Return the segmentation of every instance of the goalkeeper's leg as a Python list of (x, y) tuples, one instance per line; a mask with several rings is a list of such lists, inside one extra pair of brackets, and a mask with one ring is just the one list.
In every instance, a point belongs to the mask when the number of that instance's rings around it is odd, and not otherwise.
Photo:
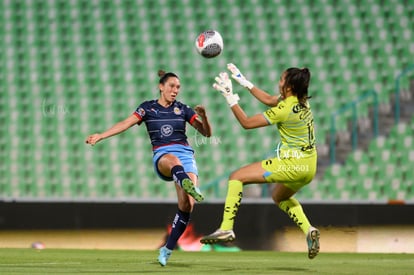
[(319, 249), (319, 237), (320, 235), (319, 230), (312, 226), (311, 225), (306, 215), (305, 214), (301, 205), (293, 196), (296, 192), (292, 190), (284, 185), (278, 184), (275, 188), (272, 195), (273, 199), (280, 209), (287, 213), (290, 217), (302, 231), (306, 236), (308, 247), (308, 256), (311, 260), (318, 255)]
[(235, 235), (233, 231), (234, 221), (236, 217), (242, 198), (243, 190), (243, 183), (238, 180), (229, 180), (228, 185), (228, 190), (226, 198), (225, 203), (222, 222), (220, 228), (211, 234), (203, 237), (200, 241), (204, 243), (229, 242), (235, 240)]
[(263, 174), (266, 171), (261, 167), (261, 162), (257, 162), (241, 168), (231, 174), (228, 184), (227, 196), (226, 197), (223, 214), (223, 218), (219, 229), (209, 235), (202, 237), (201, 242), (204, 243), (229, 242), (235, 240), (235, 235), (233, 231), (234, 224), (243, 196), (243, 185), (250, 183), (264, 183), (265, 181)]

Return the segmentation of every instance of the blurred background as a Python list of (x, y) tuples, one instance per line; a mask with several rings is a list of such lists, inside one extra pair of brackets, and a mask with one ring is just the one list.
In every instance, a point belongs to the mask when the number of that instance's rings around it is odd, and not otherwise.
[[(298, 194), (297, 198), (306, 204), (385, 205), (392, 203), (411, 205), (414, 201), (414, 93), (414, 1), (344, 0), (287, 1), (281, 0), (201, 0), (0, 0), (0, 6), (0, 197), (3, 213), (0, 223), (1, 228), (13, 227), (7, 218), (8, 209), (28, 203), (55, 205), (61, 203), (81, 204), (86, 203), (134, 204), (176, 202), (174, 184), (161, 181), (153, 171), (151, 146), (145, 129), (141, 125), (90, 148), (84, 142), (87, 135), (103, 131), (131, 114), (142, 101), (158, 98), (158, 70), (172, 71), (180, 76), (182, 88), (179, 100), (191, 106), (202, 104), (206, 107), (213, 129), (213, 136), (209, 139), (200, 136), (189, 126), (188, 137), (196, 152), (200, 181), (207, 203), (217, 202), (220, 209), (225, 195), (228, 174), (241, 166), (273, 155), (279, 138), (273, 127), (245, 131), (237, 123), (222, 97), (211, 88), (215, 75), (226, 68), (227, 63), (234, 62), (250, 81), (270, 93), (276, 93), (279, 76), (287, 67), (308, 67), (312, 74), (310, 93), (315, 120), (319, 158), (318, 174), (313, 182)], [(197, 35), (208, 28), (220, 31), (224, 41), (224, 51), (216, 58), (206, 59), (197, 54), (194, 45)], [(247, 202), (269, 204), (269, 185), (246, 187), (245, 197)], [(240, 87), (235, 87), (241, 98), (240, 103), (250, 116), (267, 109)]]

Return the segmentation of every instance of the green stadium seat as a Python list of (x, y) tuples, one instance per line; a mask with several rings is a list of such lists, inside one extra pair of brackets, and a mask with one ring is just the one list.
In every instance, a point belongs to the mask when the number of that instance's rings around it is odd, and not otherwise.
[[(251, 81), (273, 93), (282, 70), (290, 66), (309, 67), (313, 75), (311, 91), (319, 144), (323, 147), (330, 125), (330, 109), (336, 109), (368, 89), (377, 88), (382, 102), (389, 103), (389, 95), (393, 92), (395, 73), (408, 66), (413, 52), (414, 7), (395, 0), (384, 3), (375, 0), (362, 3), (351, 1), (326, 1), (302, 2), (299, 9), (290, 2), (270, 1), (248, 1), (236, 6), (230, 1), (219, 3), (227, 8), (223, 9), (202, 1), (77, 1), (4, 1), (0, 3), (1, 40), (0, 44), (6, 55), (0, 73), (0, 89), (8, 92), (0, 94), (0, 119), (7, 130), (0, 131), (1, 162), (8, 164), (1, 168), (6, 178), (0, 181), (0, 196), (63, 198), (127, 198), (176, 197), (174, 186), (159, 180), (152, 170), (151, 153), (133, 154), (149, 144), (144, 128), (117, 137), (115, 143), (105, 142), (92, 150), (80, 148), (84, 136), (94, 131), (101, 131), (130, 114), (142, 100), (157, 97), (157, 72), (159, 68), (179, 72), (183, 86), (182, 101), (192, 105), (202, 103), (206, 105), (219, 144), (208, 144), (195, 148), (202, 182), (206, 184), (214, 182), (231, 170), (253, 161), (258, 161), (274, 149), (277, 137), (263, 141), (263, 136), (269, 135), (268, 130), (243, 131), (237, 124), (220, 96), (211, 89), (211, 80), (229, 61), (237, 64)], [(370, 178), (377, 177), (383, 167), (378, 162), (395, 163), (402, 165), (410, 160), (411, 156), (403, 146), (413, 146), (409, 134), (396, 131), (383, 145), (380, 138), (373, 142), (361, 161), (353, 159), (335, 175), (330, 171), (314, 193), (334, 199), (350, 198), (364, 185), (360, 198), (381, 198), (370, 184)], [(219, 30), (225, 39), (225, 48), (221, 56), (212, 60), (203, 59), (194, 52), (194, 38), (206, 26)], [(247, 114), (254, 114), (265, 110), (264, 106), (253, 101), (250, 96), (237, 87)], [(43, 98), (51, 106), (60, 106), (70, 113), (42, 113)], [(9, 131), (23, 144), (23, 149), (12, 145), (7, 133), (12, 125), (16, 128)], [(337, 120), (337, 129), (346, 131), (348, 115)], [(362, 105), (358, 111), (361, 117), (368, 116), (368, 106)], [(28, 144), (37, 144), (43, 155), (34, 160), (35, 147)], [(411, 169), (402, 168), (402, 177), (407, 179)], [(137, 171), (136, 158), (142, 158), (142, 166)], [(219, 197), (224, 197), (226, 188), (222, 183)], [(337, 177), (342, 190), (334, 190)], [(362, 177), (357, 180), (349, 180), (358, 172)], [(88, 165), (85, 157), (97, 165)], [(7, 156), (16, 154), (10, 163)], [(311, 194), (304, 191), (303, 196), (310, 198)], [(18, 118), (11, 110), (17, 110)], [(396, 191), (395, 197), (403, 196)], [(275, 13), (280, 20), (274, 20)], [(54, 19), (51, 25), (48, 18)]]

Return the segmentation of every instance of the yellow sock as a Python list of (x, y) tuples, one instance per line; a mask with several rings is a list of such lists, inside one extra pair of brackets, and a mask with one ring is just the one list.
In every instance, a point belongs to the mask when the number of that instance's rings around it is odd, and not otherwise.
[(279, 204), (279, 208), (289, 215), (289, 216), (300, 228), (304, 233), (305, 234), (307, 234), (310, 227), (310, 224), (300, 204), (295, 198), (291, 197), (290, 199), (282, 201)]
[(228, 230), (233, 229), (235, 217), (236, 217), (239, 206), (240, 206), (243, 194), (243, 185), (241, 181), (235, 180), (230, 180), (228, 183), (228, 188), (225, 203), (224, 209), (223, 218), (220, 228), (222, 230)]

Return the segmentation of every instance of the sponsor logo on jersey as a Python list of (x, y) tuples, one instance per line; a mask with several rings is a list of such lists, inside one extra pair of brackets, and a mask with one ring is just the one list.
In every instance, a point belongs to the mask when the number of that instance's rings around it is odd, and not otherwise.
[(302, 110), (306, 108), (302, 106), (303, 105), (297, 104), (292, 108), (293, 113), (298, 113)]

